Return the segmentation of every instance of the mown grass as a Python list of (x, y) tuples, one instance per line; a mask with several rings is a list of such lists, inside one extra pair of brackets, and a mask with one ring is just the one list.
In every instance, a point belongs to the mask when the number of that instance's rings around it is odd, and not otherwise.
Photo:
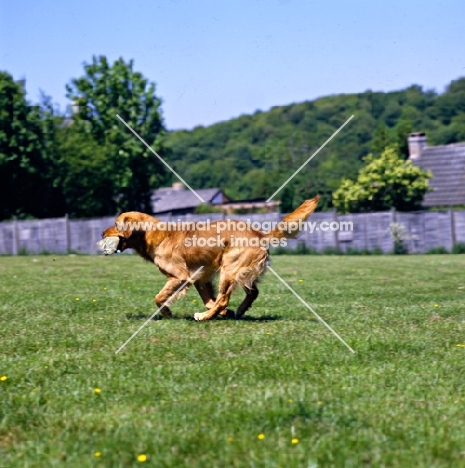
[[(202, 308), (194, 289), (172, 307), (177, 319), (153, 321), (119, 354), (114, 353), (155, 309), (152, 298), (164, 282), (157, 269), (134, 256), (102, 257), (70, 256), (0, 257), (1, 327), (0, 379), (0, 466), (5, 467), (303, 467), (465, 467), (465, 346), (464, 327), (465, 255), (436, 255), (432, 256), (308, 257), (274, 257), (272, 266), (357, 352), (352, 354), (270, 273), (262, 280), (259, 300), (243, 321), (194, 322), (190, 317)], [(232, 298), (235, 306), (242, 298), (240, 291)], [(136, 458), (145, 454), (145, 463)]]

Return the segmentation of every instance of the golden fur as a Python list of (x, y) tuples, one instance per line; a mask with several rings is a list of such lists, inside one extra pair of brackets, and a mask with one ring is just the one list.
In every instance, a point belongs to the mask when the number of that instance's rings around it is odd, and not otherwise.
[[(232, 290), (240, 285), (247, 295), (235, 313), (235, 318), (240, 318), (252, 304), (258, 295), (257, 280), (264, 272), (268, 256), (268, 250), (259, 246), (237, 246), (233, 239), (244, 238), (251, 240), (293, 238), (299, 234), (298, 228), (284, 230), (278, 227), (268, 233), (253, 229), (241, 230), (222, 230), (220, 234), (223, 243), (203, 247), (187, 245), (186, 239), (198, 238), (217, 239), (217, 223), (212, 222), (209, 230), (162, 230), (157, 228), (161, 221), (144, 213), (134, 212), (122, 213), (116, 220), (115, 225), (102, 232), (102, 238), (118, 236), (120, 240), (118, 248), (122, 251), (131, 247), (144, 259), (154, 263), (167, 278), (167, 283), (154, 299), (163, 317), (171, 317), (171, 310), (163, 305), (199, 268), (203, 267), (196, 277), (186, 284), (184, 291), (193, 283), (208, 311), (195, 314), (195, 320), (208, 320), (220, 315), (229, 315), (234, 313), (227, 308)], [(281, 220), (286, 223), (304, 221), (312, 214), (318, 204), (319, 196), (306, 201), (292, 213)], [(131, 223), (137, 224), (146, 223), (152, 227), (148, 230), (126, 228)], [(218, 293), (215, 297), (212, 281), (215, 273), (219, 273), (219, 282)]]

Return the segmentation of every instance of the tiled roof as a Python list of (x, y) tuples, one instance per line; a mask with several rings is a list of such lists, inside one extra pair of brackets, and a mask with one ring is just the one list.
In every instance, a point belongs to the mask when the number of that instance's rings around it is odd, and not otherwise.
[(419, 158), (413, 161), (414, 165), (422, 167), (425, 170), (431, 170), (433, 177), (428, 183), (433, 190), (427, 193), (422, 206), (429, 207), (452, 206), (465, 205), (465, 143), (457, 143), (448, 145), (427, 147), (423, 149)]
[[(162, 188), (154, 190), (151, 198), (152, 204), (152, 210), (154, 214), (168, 213), (174, 211), (194, 208), (203, 203), (197, 196), (188, 189), (183, 189), (181, 190), (170, 188)], [(205, 202), (210, 203), (217, 194), (222, 193), (221, 188), (214, 188), (210, 189), (200, 189), (195, 191)], [(221, 203), (225, 197), (221, 197)]]

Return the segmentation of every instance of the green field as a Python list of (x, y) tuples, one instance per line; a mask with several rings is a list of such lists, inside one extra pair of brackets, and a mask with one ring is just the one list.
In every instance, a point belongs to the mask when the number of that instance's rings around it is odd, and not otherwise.
[[(269, 272), (262, 281), (260, 298), (242, 321), (220, 320), (198, 324), (190, 318), (203, 308), (194, 289), (172, 306), (176, 319), (151, 321), (118, 355), (114, 353), (155, 309), (153, 298), (164, 282), (157, 269), (134, 256), (45, 256), (0, 257), (0, 467), (121, 467), (142, 466), (165, 467), (465, 467), (465, 274), (465, 255), (373, 256), (366, 257), (316, 256), (273, 257), (272, 267), (357, 351), (353, 355)], [(243, 298), (239, 291), (233, 296), (233, 307)]]

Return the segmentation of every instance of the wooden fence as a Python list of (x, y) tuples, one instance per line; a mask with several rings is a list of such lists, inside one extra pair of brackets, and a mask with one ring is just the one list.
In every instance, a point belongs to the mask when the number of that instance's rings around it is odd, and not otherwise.
[[(391, 211), (374, 213), (338, 215), (334, 212), (324, 212), (314, 213), (308, 221), (314, 224), (313, 233), (308, 229), (302, 233), (298, 241), (289, 241), (288, 246), (295, 249), (297, 242), (304, 242), (309, 247), (321, 251), (331, 248), (347, 251), (348, 249), (367, 250), (379, 249), (386, 253), (391, 252), (394, 246), (391, 231), (393, 223), (403, 226), (405, 237), (404, 243), (410, 253), (422, 253), (434, 248), (443, 247), (450, 251), (457, 242), (465, 243), (465, 210), (446, 210), (444, 211), (428, 211), (404, 213)], [(114, 224), (115, 217), (81, 220), (73, 220), (66, 218), (1, 222), (0, 227), (0, 255), (15, 255), (23, 253), (37, 254), (42, 252), (59, 253), (70, 252), (92, 254), (98, 253), (96, 243), (100, 238), (102, 230)], [(159, 217), (164, 221), (200, 221), (226, 219), (234, 219), (253, 222), (279, 222), (284, 215), (276, 213), (227, 216), (220, 213), (208, 215), (185, 215), (176, 217), (164, 216)], [(333, 230), (337, 225), (341, 228)]]

